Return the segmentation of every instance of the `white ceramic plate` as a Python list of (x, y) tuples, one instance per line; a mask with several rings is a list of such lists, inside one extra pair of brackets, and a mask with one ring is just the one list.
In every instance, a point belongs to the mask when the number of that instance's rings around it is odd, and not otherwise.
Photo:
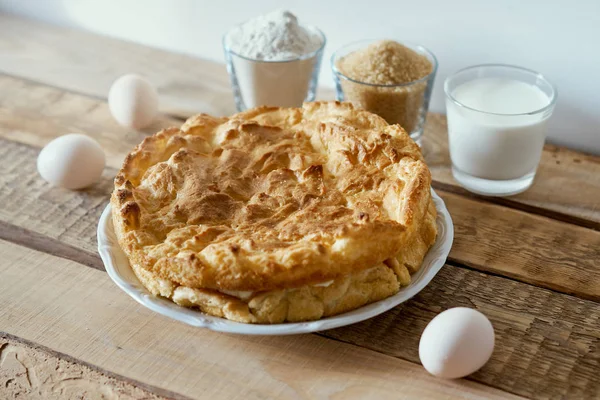
[(256, 335), (281, 335), (307, 333), (335, 328), (359, 322), (383, 313), (413, 297), (429, 283), (445, 263), (453, 242), (453, 222), (443, 201), (432, 189), (432, 196), (438, 212), (437, 222), (438, 232), (437, 240), (424, 259), (421, 269), (413, 275), (411, 284), (403, 288), (395, 295), (349, 312), (315, 321), (296, 323), (268, 324), (244, 324), (204, 314), (200, 311), (179, 306), (167, 299), (153, 296), (139, 281), (130, 267), (128, 260), (118, 243), (113, 227), (110, 203), (101, 215), (97, 232), (99, 253), (110, 277), (118, 286), (139, 303), (153, 311), (190, 325), (222, 332)]

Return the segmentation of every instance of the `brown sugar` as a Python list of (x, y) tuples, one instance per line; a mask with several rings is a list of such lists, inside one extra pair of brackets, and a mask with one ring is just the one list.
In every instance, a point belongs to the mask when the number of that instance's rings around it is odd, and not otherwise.
[[(371, 44), (365, 48), (351, 53), (343, 57), (336, 62), (336, 67), (344, 76), (360, 83), (339, 77), (340, 83), (345, 100), (350, 101), (356, 106), (378, 114), (391, 124), (399, 124), (409, 133), (420, 127), (424, 114), (421, 110), (424, 106), (425, 93), (428, 85), (428, 80), (418, 81), (430, 75), (433, 69), (433, 65), (426, 57), (399, 43), (389, 40), (383, 40)], [(371, 85), (391, 85), (389, 86), (369, 86)]]

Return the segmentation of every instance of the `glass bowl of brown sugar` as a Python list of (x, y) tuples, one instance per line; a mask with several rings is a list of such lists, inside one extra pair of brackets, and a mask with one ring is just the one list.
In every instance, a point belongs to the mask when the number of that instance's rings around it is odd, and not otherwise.
[(336, 86), (337, 101), (350, 101), (354, 106), (377, 114), (382, 117), (390, 124), (400, 124), (414, 141), (420, 143), (438, 64), (435, 55), (423, 46), (407, 43), (402, 43), (391, 40), (366, 40), (347, 45), (335, 52), (330, 60)]

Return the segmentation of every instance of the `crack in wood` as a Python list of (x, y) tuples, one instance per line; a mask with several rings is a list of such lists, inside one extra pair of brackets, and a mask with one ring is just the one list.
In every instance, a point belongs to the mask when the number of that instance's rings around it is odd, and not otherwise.
[[(68, 355), (16, 336), (0, 331), (0, 339), (6, 342), (0, 344), (0, 377), (9, 354), (13, 354), (25, 371), (30, 390), (48, 395), (57, 394), (60, 399), (65, 393), (89, 391), (102, 394), (106, 399), (144, 399), (155, 398), (150, 392), (165, 399), (184, 400), (191, 400), (190, 398), (174, 392), (146, 384), (112, 372)], [(127, 394), (114, 390), (114, 388), (120, 386), (110, 381), (111, 379), (126, 385), (131, 385), (147, 392), (138, 396), (131, 396), (131, 393)], [(56, 358), (70, 365), (64, 366), (59, 364), (52, 368), (42, 369), (45, 364), (50, 365), (57, 362)], [(15, 381), (16, 377), (7, 378), (3, 386), (8, 389)], [(37, 375), (38, 371), (48, 376), (41, 382)], [(75, 371), (70, 372), (72, 376), (64, 375), (65, 370), (74, 367)], [(86, 369), (92, 370), (92, 375)], [(102, 379), (101, 375), (107, 377)], [(40, 398), (45, 398), (44, 394)]]
[(59, 240), (9, 223), (5, 221), (0, 221), (0, 240), (5, 240), (34, 250), (64, 258), (98, 270), (104, 271), (105, 269), (99, 255), (88, 252), (65, 243)]

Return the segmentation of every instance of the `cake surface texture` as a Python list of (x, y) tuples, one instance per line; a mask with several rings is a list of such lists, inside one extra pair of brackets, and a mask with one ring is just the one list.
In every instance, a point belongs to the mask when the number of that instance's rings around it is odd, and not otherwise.
[(113, 221), (118, 240), (139, 279), (151, 293), (169, 298), (179, 305), (198, 308), (207, 314), (247, 323), (275, 323), (313, 320), (345, 312), (392, 295), (410, 282), (410, 275), (418, 270), (426, 253), (436, 239), (436, 211), (431, 198), (431, 176), (419, 148), (399, 125), (389, 125), (377, 115), (353, 108), (349, 103), (315, 102), (296, 108), (260, 107), (230, 116), (218, 118), (203, 114), (192, 117), (179, 128), (169, 128), (147, 138), (128, 155), (115, 179), (115, 188), (111, 198)]

